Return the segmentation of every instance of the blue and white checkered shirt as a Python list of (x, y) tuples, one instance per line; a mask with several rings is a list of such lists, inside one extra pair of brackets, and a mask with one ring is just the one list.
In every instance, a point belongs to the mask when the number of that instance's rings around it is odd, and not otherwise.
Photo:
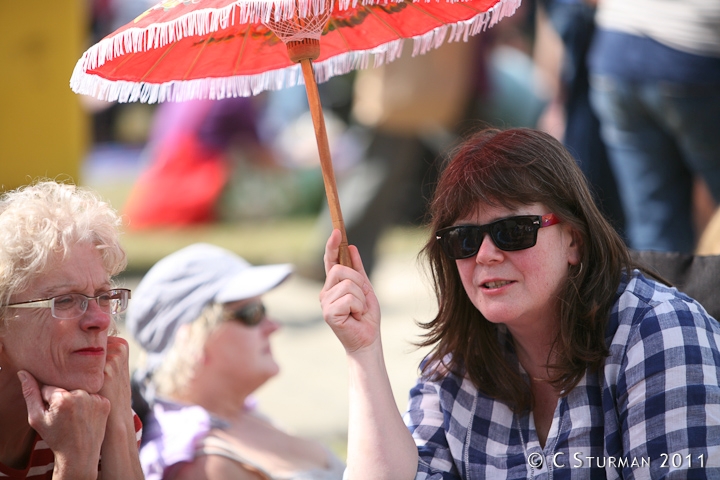
[(410, 393), (409, 407), (403, 418), (415, 439), (419, 454), (417, 480), (498, 479), (593, 479), (720, 478), (720, 325), (696, 302), (678, 291), (646, 278), (636, 271), (621, 282), (607, 329), (607, 337), (610, 353), (600, 374), (587, 373), (578, 385), (558, 402), (544, 448), (540, 445), (531, 414), (516, 415), (504, 404), (480, 393), (468, 378), (449, 375), (437, 382), (420, 380)]

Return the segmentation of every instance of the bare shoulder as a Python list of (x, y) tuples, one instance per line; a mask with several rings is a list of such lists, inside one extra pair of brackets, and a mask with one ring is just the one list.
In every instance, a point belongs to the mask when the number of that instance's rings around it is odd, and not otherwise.
[(266, 477), (261, 474), (249, 470), (239, 463), (221, 456), (215, 455), (205, 455), (196, 458), (193, 462), (186, 462), (181, 464), (174, 468), (172, 474), (165, 477), (174, 480), (265, 480)]

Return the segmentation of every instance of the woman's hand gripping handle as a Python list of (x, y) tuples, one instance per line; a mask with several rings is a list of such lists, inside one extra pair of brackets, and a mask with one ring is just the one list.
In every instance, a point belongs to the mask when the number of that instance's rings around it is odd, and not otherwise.
[(413, 479), (417, 470), (418, 456), (414, 441), (400, 416), (392, 391), (383, 357), (380, 330), (380, 309), (378, 301), (364, 268), (357, 248), (353, 246), (348, 247), (353, 268), (342, 265), (338, 259), (342, 236), (339, 230), (334, 230), (326, 245), (324, 261), (327, 278), (320, 295), (323, 317), (343, 345), (347, 354), (349, 371), (349, 416), (347, 470), (346, 480), (400, 480)]

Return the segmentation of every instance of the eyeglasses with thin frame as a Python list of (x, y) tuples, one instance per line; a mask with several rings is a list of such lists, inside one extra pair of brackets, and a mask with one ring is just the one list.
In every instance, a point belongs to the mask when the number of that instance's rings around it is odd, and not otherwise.
[(59, 319), (69, 319), (76, 318), (84, 314), (87, 310), (90, 301), (94, 300), (103, 313), (114, 315), (124, 312), (127, 308), (131, 293), (130, 289), (114, 289), (104, 292), (92, 297), (77, 293), (73, 293), (60, 295), (46, 299), (34, 300), (5, 305), (8, 307), (15, 308), (49, 308), (53, 317)]
[(526, 215), (509, 217), (484, 225), (464, 225), (452, 226), (441, 229), (436, 232), (436, 238), (446, 255), (453, 260), (469, 258), (477, 254), (487, 232), (497, 248), (504, 251), (516, 251), (531, 248), (536, 244), (538, 229), (561, 223), (560, 219), (552, 213), (544, 215)]
[(229, 318), (240, 322), (244, 325), (250, 327), (258, 325), (266, 316), (266, 310), (263, 304), (259, 302), (253, 302), (228, 313)]

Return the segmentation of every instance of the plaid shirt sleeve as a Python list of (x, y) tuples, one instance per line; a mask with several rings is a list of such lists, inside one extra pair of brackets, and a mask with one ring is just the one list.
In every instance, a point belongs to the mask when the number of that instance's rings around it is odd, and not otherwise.
[(605, 365), (606, 381), (615, 386), (614, 412), (606, 412), (606, 421), (617, 421), (618, 435), (615, 440), (606, 437), (607, 455), (640, 461), (645, 458), (650, 462), (635, 469), (630, 464), (621, 472), (625, 478), (710, 478), (720, 465), (720, 331), (716, 320), (709, 316), (699, 304), (674, 290), (636, 275), (617, 303), (610, 322), (617, 326), (610, 348), (611, 353)]
[(408, 409), (404, 416), (405, 422), (414, 438), (418, 449), (419, 459), (416, 480), (460, 480), (460, 475), (455, 464), (446, 433), (446, 419), (441, 407), (440, 400), (444, 384), (452, 378), (447, 378), (441, 382), (426, 381), (421, 378), (415, 386), (411, 389)]

